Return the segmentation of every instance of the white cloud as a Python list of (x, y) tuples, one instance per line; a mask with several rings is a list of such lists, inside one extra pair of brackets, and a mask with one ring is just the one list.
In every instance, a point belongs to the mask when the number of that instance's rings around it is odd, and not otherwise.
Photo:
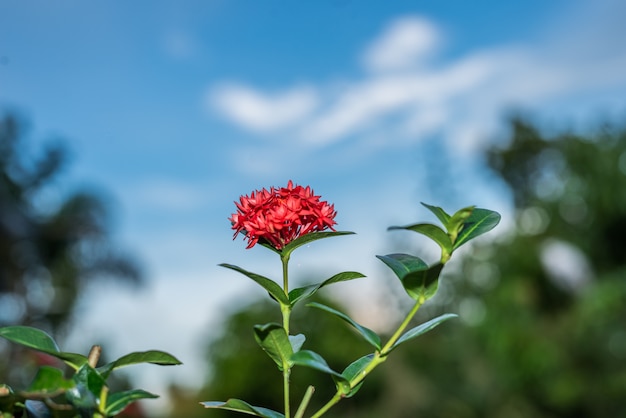
[[(369, 128), (376, 123), (384, 122), (384, 118), (398, 112), (409, 111), (411, 119), (424, 113), (431, 113), (431, 109), (437, 108), (486, 81), (493, 71), (492, 63), (480, 57), (472, 57), (457, 63), (441, 71), (416, 71), (409, 74), (376, 76), (354, 84), (337, 97), (336, 102), (318, 117), (302, 125), (302, 136), (310, 141), (323, 144), (344, 138), (352, 134)], [(439, 118), (440, 126), (449, 121)], [(430, 118), (431, 123), (435, 120)]]
[[(580, 111), (574, 107), (595, 106), (592, 99), (580, 101), (580, 97), (599, 97), (610, 88), (616, 91), (626, 91), (626, 52), (624, 46), (613, 41), (626, 31), (616, 24), (600, 33), (611, 33), (611, 47), (608, 51), (593, 29), (605, 25), (600, 20), (573, 13), (557, 29), (545, 28), (539, 40), (476, 49), (466, 54), (437, 64), (425, 59), (436, 53), (444, 36), (434, 22), (415, 16), (404, 16), (390, 23), (381, 35), (363, 48), (363, 76), (345, 81), (338, 89), (335, 84), (322, 82), (305, 89), (286, 86), (284, 90), (272, 96), (262, 95), (252, 88), (234, 83), (210, 92), (211, 101), (215, 108), (237, 125), (258, 132), (273, 131), (290, 139), (292, 155), (307, 155), (313, 146), (323, 150), (341, 141), (367, 142), (369, 152), (376, 152), (372, 137), (379, 138), (377, 147), (402, 146), (436, 135), (460, 156), (482, 147), (497, 131), (502, 122), (502, 112), (513, 108), (528, 109), (567, 118), (562, 103), (568, 104), (568, 111)], [(282, 166), (270, 154), (262, 169)], [(610, 103), (626, 107), (626, 102), (616, 93)], [(584, 23), (585, 36), (574, 30)], [(596, 15), (606, 16), (606, 10)]]
[(264, 132), (280, 129), (298, 122), (311, 113), (317, 104), (317, 95), (313, 89), (308, 87), (296, 87), (279, 94), (270, 95), (261, 93), (255, 89), (236, 84), (223, 84), (210, 91), (208, 96), (209, 104), (228, 119), (253, 131)]
[(363, 56), (364, 67), (372, 71), (404, 70), (420, 64), (420, 60), (427, 58), (428, 54), (433, 52), (440, 42), (440, 35), (434, 24), (421, 17), (410, 16), (393, 21), (383, 35), (372, 43)]

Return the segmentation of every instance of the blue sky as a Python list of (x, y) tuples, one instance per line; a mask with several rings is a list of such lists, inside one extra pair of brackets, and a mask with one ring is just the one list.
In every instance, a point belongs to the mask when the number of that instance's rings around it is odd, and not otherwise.
[[(547, 127), (583, 127), (602, 118), (622, 118), (626, 109), (626, 29), (623, 23), (626, 5), (618, 0), (591, 1), (569, 0), (512, 2), (323, 0), (319, 1), (77, 1), (0, 0), (0, 109), (18, 111), (30, 121), (33, 146), (47, 138), (64, 137), (74, 160), (47, 197), (52, 205), (59, 194), (76, 187), (97, 187), (113, 200), (116, 240), (140, 259), (151, 282), (140, 294), (105, 283), (91, 290), (73, 344), (89, 344), (94, 331), (110, 340), (111, 355), (155, 347), (176, 353), (188, 365), (175, 371), (140, 370), (144, 382), (168, 372), (172, 378), (197, 383), (200, 376), (193, 373), (200, 360), (198, 344), (242, 295), (263, 296), (261, 291), (236, 274), (216, 267), (226, 261), (274, 277), (278, 272), (277, 260), (260, 248), (246, 251), (242, 240), (232, 241), (228, 218), (239, 195), (258, 188), (284, 185), (290, 179), (308, 185), (337, 206), (339, 229), (355, 231), (359, 235), (313, 246), (294, 259), (294, 281), (313, 270), (331, 274), (340, 269), (360, 270), (369, 276), (359, 288), (369, 297), (381, 270), (373, 255), (391, 252), (397, 243), (385, 231), (386, 226), (433, 219), (418, 205), (421, 200), (452, 210), (472, 204), (508, 212), (507, 192), (480, 170), (480, 150), (506, 135), (505, 116), (515, 109), (531, 115)], [(125, 328), (113, 329), (103, 317), (124, 318)]]

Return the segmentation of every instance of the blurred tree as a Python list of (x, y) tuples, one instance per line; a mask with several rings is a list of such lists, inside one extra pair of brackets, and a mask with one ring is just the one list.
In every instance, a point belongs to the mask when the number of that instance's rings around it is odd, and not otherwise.
[[(533, 411), (531, 416), (588, 417), (626, 416), (626, 260), (626, 155), (626, 131), (607, 127), (594, 134), (583, 136), (567, 133), (545, 138), (530, 123), (515, 119), (512, 124), (512, 138), (505, 148), (493, 149), (487, 154), (490, 165), (511, 187), (515, 200), (516, 229), (506, 240), (478, 249), (465, 263), (467, 294), (484, 301), (485, 317), (475, 329), (477, 346), (491, 366), (498, 391), (491, 396), (494, 408), (506, 406), (513, 398), (521, 410)], [(494, 289), (483, 293), (485, 287)]]
[[(78, 192), (62, 199), (53, 208), (44, 198), (46, 187), (52, 184), (66, 162), (66, 152), (60, 145), (48, 145), (39, 158), (30, 158), (24, 146), (24, 125), (14, 116), (8, 115), (0, 119), (0, 326), (21, 324), (39, 327), (59, 338), (67, 326), (80, 293), (91, 279), (114, 278), (138, 284), (141, 277), (138, 267), (131, 259), (118, 253), (109, 237), (108, 212), (104, 201), (91, 192)], [(8, 345), (0, 345), (0, 358), (13, 360), (8, 362), (0, 361), (0, 382), (5, 377), (2, 368), (18, 360), (7, 356)], [(14, 349), (12, 356), (17, 355)]]
[(414, 411), (416, 416), (443, 417), (591, 417), (626, 416), (626, 250), (623, 238), (626, 232), (626, 131), (604, 128), (599, 133), (582, 136), (566, 133), (546, 138), (530, 123), (516, 118), (511, 124), (512, 137), (504, 146), (488, 150), (487, 160), (493, 171), (511, 187), (515, 205), (515, 227), (494, 241), (479, 243), (463, 260), (460, 274), (449, 276), (456, 295), (448, 310), (459, 312), (469, 326), (453, 329), (445, 327), (439, 332), (428, 336), (410, 349), (419, 354), (408, 357), (408, 362), (431, 379), (430, 402), (425, 402)]

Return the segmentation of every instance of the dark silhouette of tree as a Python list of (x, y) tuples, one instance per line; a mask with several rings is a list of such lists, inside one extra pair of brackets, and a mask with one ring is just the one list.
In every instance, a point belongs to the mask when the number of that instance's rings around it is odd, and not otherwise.
[[(90, 281), (100, 279), (115, 279), (135, 284), (140, 284), (141, 274), (135, 262), (118, 251), (109, 236), (109, 211), (103, 199), (88, 191), (79, 191), (67, 196), (55, 196), (55, 201), (61, 201), (53, 206), (44, 199), (45, 188), (55, 181), (67, 162), (65, 149), (60, 144), (48, 144), (41, 154), (33, 158), (26, 154), (24, 125), (16, 116), (8, 115), (0, 119), (0, 326), (23, 324), (41, 328), (58, 338), (66, 329), (81, 292)], [(6, 356), (0, 345), (0, 357)], [(0, 377), (3, 371), (0, 361)]]

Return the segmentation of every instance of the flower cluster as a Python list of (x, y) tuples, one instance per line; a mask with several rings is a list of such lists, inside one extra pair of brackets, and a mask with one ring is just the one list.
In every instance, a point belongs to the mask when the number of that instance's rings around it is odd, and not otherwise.
[(311, 232), (322, 231), (328, 228), (334, 230), (336, 212), (333, 205), (329, 204), (325, 201), (320, 201), (320, 196), (316, 196), (311, 188), (293, 184), (291, 179), (286, 187), (265, 189), (254, 191), (248, 196), (241, 196), (239, 202), (235, 202), (238, 211), (229, 218), (235, 231), (233, 239), (240, 233), (244, 234), (248, 242), (247, 248), (251, 248), (259, 241), (268, 243), (277, 250), (281, 250), (287, 244), (297, 238)]

